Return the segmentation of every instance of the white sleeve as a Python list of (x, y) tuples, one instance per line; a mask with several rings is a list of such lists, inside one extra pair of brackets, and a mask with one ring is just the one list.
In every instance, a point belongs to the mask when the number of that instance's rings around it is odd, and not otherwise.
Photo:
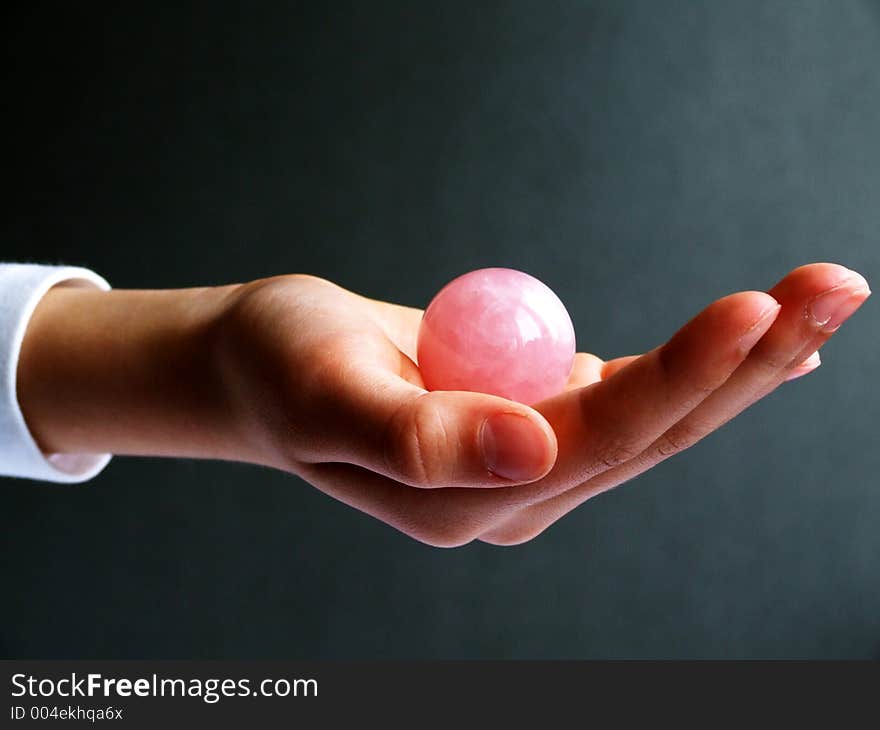
[(0, 264), (0, 476), (13, 476), (56, 482), (81, 482), (92, 478), (102, 470), (111, 458), (111, 454), (43, 454), (32, 437), (21, 412), (16, 393), (16, 374), (20, 349), (30, 317), (44, 294), (54, 285), (111, 289), (107, 281), (88, 269), (76, 267), (27, 264)]

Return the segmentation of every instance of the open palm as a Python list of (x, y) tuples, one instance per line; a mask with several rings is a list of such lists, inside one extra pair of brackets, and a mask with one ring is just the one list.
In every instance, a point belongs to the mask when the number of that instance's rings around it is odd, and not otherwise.
[(232, 397), (240, 435), (254, 461), (296, 473), (326, 493), (430, 545), (456, 546), (478, 539), (495, 544), (518, 544), (535, 536), (584, 501), (631, 478), (700, 440), (788, 379), (804, 374), (818, 366), (817, 350), (870, 293), (863, 277), (837, 264), (811, 264), (794, 270), (767, 293), (746, 290), (714, 301), (664, 343), (642, 355), (605, 360), (579, 352), (566, 392), (530, 407), (490, 395), (458, 391), (425, 391), (414, 356), (421, 310), (368, 299), (317, 277), (294, 275), (262, 280), (240, 287), (224, 325), (220, 349), (223, 375)]

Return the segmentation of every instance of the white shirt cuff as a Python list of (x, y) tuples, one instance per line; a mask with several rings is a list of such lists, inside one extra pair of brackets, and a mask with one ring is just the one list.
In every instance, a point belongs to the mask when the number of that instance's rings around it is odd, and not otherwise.
[(20, 350), (31, 315), (44, 294), (53, 286), (94, 287), (104, 290), (111, 288), (107, 281), (92, 271), (79, 267), (26, 264), (0, 264), (0, 475), (69, 483), (86, 481), (100, 472), (110, 460), (111, 454), (43, 454), (30, 433), (19, 406), (16, 390), (16, 375)]

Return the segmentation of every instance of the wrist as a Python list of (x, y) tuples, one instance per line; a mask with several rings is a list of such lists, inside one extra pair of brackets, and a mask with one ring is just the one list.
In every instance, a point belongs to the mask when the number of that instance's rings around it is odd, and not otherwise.
[(104, 453), (229, 458), (236, 459), (235, 427), (214, 361), (213, 343), (235, 286), (226, 287), (153, 291), (123, 290), (104, 291), (58, 287), (49, 291), (33, 313), (22, 346), (17, 374), (17, 393), (22, 412), (38, 445), (47, 453)]

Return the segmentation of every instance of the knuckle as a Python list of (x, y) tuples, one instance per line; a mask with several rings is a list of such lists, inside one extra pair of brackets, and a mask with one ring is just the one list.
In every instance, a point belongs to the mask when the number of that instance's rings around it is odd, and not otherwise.
[(712, 382), (706, 382), (696, 381), (691, 384), (691, 388), (693, 392), (693, 397), (685, 401), (685, 407), (689, 410), (694, 407), (705, 398), (712, 394), (724, 381), (717, 379)]
[(771, 349), (765, 350), (752, 351), (751, 359), (761, 370), (769, 375), (774, 375), (789, 370), (799, 363), (793, 360), (791, 352), (778, 349)]
[(701, 437), (699, 432), (692, 425), (684, 423), (678, 423), (671, 427), (659, 437), (655, 450), (657, 454), (663, 457), (667, 457), (685, 450), (697, 442)]
[(768, 372), (775, 373), (789, 369), (794, 365), (790, 360), (783, 356), (777, 353), (768, 353), (761, 356), (760, 363), (763, 369)]
[(611, 441), (602, 445), (597, 451), (596, 460), (608, 469), (613, 468), (622, 464), (638, 456), (640, 450), (633, 444), (617, 441)]
[(408, 484), (428, 488), (448, 486), (444, 483), (444, 462), (449, 453), (450, 434), (440, 410), (425, 393), (413, 401), (403, 404), (393, 415), (389, 421), (385, 452), (386, 465), (393, 474)]

